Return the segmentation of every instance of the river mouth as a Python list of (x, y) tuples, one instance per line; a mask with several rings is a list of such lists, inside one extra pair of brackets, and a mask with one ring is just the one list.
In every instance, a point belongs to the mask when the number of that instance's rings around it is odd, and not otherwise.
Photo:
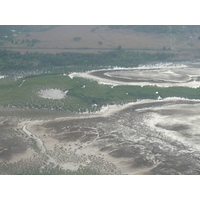
[(185, 64), (179, 63), (181, 64), (175, 64), (171, 63), (165, 64), (160, 63), (152, 66), (143, 66), (135, 68), (126, 68), (106, 70), (98, 70), (89, 72), (81, 73), (77, 73), (71, 74), (71, 77), (81, 77), (97, 81), (98, 83), (116, 86), (117, 85), (136, 85), (141, 86), (152, 85), (160, 87), (166, 87), (181, 86), (185, 87), (198, 88), (200, 85), (200, 74), (199, 63), (193, 64)]

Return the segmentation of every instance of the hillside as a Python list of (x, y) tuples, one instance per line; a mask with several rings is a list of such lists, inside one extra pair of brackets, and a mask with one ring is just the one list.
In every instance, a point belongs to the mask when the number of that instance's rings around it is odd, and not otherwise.
[(179, 54), (179, 59), (191, 59), (198, 58), (200, 47), (200, 42), (199, 38), (200, 34), (200, 30), (199, 26), (99, 26), (92, 25), (78, 26), (67, 25), (65, 26), (0, 26), (0, 47), (12, 50), (16, 50), (23, 53), (27, 52), (34, 52), (36, 51), (44, 53), (74, 52), (92, 53), (96, 53), (104, 51), (111, 51), (120, 48), (130, 51), (146, 51), (154, 53), (159, 51), (164, 52), (162, 51)]

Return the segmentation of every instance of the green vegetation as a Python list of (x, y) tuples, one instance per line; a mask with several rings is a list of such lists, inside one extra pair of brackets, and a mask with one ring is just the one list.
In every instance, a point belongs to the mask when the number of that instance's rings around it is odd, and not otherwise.
[[(78, 78), (71, 79), (67, 76), (59, 75), (64, 73), (67, 74), (71, 72), (91, 70), (109, 67), (112, 66), (136, 67), (140, 64), (152, 61), (164, 61), (175, 55), (172, 54), (159, 53), (155, 54), (133, 52), (127, 52), (120, 48), (120, 50), (96, 54), (70, 53), (45, 54), (36, 52), (23, 54), (17, 52), (5, 50), (0, 50), (0, 72), (3, 74), (8, 74), (9, 78), (0, 79), (0, 107), (35, 109), (56, 110), (79, 111), (83, 112), (88, 110), (91, 111), (98, 110), (102, 105), (125, 102), (145, 98), (150, 98), (149, 94), (140, 95), (135, 93), (139, 87), (131, 87), (131, 91), (126, 87), (124, 88), (116, 87), (112, 89), (108, 86), (104, 86), (84, 79)], [(58, 100), (45, 99), (38, 96), (38, 92), (45, 89), (49, 89), (52, 88), (57, 88), (63, 91), (68, 91), (66, 98)], [(16, 81), (10, 78), (12, 73), (14, 77), (18, 74), (26, 77), (16, 80)], [(39, 75), (32, 75), (26, 76), (32, 72)], [(130, 95), (126, 95), (127, 92), (131, 92)]]
[[(40, 109), (49, 110), (81, 112), (90, 111), (95, 111), (100, 109), (103, 105), (112, 104), (121, 104), (137, 100), (138, 99), (157, 99), (158, 97), (157, 90), (162, 98), (169, 97), (183, 97), (191, 99), (200, 99), (200, 89), (198, 88), (196, 89), (184, 87), (177, 87), (161, 88), (154, 86), (146, 86), (142, 87), (138, 86), (116, 86), (112, 88), (106, 85), (100, 85), (96, 82), (87, 80), (82, 78), (75, 78), (71, 79), (70, 77), (61, 75), (45, 74), (41, 74), (39, 75), (29, 76), (22, 79), (18, 79), (17, 81), (6, 81), (2, 79), (0, 81), (0, 107), (12, 107), (28, 109)], [(63, 91), (68, 91), (65, 98), (58, 100), (48, 99), (42, 98), (38, 96), (38, 92), (45, 89), (49, 89), (51, 88), (61, 89)]]
[(150, 25), (140, 25), (142, 26), (138, 25), (110, 25), (109, 28), (114, 29), (132, 29), (139, 32), (155, 33), (164, 33), (169, 32), (169, 26), (161, 25), (156, 26)]
[(34, 39), (30, 40), (26, 39), (27, 40), (22, 40), (21, 42), (22, 44), (25, 43), (28, 45), (26, 46), (35, 46), (33, 45), (40, 42), (40, 40)]
[[(118, 50), (110, 52), (95, 54), (90, 53), (86, 54), (80, 53), (70, 53), (44, 54), (36, 52), (34, 53), (19, 54), (21, 53), (5, 50), (0, 50), (0, 70), (1, 74), (9, 74), (8, 78), (0, 79), (0, 106), (2, 107), (30, 109), (40, 110), (39, 109), (47, 110), (81, 112), (99, 110), (103, 105), (112, 104), (121, 104), (140, 99), (158, 99), (157, 90), (162, 98), (174, 96), (177, 97), (185, 97), (195, 99), (199, 99), (200, 89), (184, 88), (185, 87), (175, 88), (161, 88), (150, 86), (141, 87), (139, 86), (117, 86), (113, 88), (106, 85), (99, 85), (97, 82), (86, 80), (82, 78), (76, 78), (72, 79), (68, 76), (62, 76), (63, 73), (68, 74), (71, 72), (91, 70), (103, 68), (107, 68), (111, 66), (135, 67), (140, 64), (144, 64), (148, 62), (165, 61), (174, 56), (173, 54), (159, 53), (154, 54), (134, 52), (126, 52), (119, 46)], [(59, 89), (63, 91), (68, 91), (65, 98), (59, 100), (45, 99), (38, 96), (38, 91), (52, 88)], [(19, 74), (25, 77), (23, 78), (15, 80), (11, 78), (10, 79), (12, 72), (14, 77)], [(27, 75), (33, 72), (38, 75)]]
[[(57, 27), (54, 25), (1, 25), (0, 28), (0, 39), (8, 39), (13, 36), (13, 33), (17, 33), (22, 32), (26, 33), (33, 32), (47, 31), (48, 30)], [(6, 35), (7, 37), (7, 38), (5, 37)]]
[(193, 33), (197, 30), (199, 30), (200, 28), (198, 25), (187, 25), (183, 26), (179, 25), (110, 25), (109, 28), (114, 29), (132, 29), (139, 32), (152, 33), (171, 33), (175, 34), (184, 32), (185, 31), (189, 31), (187, 32)]
[(73, 40), (76, 41), (80, 41), (81, 39), (81, 37), (74, 37)]
[(102, 41), (98, 41), (98, 44), (101, 45), (104, 43)]
[(153, 54), (142, 52), (144, 53), (134, 52), (127, 52), (123, 50), (120, 45), (116, 51), (114, 51), (95, 54), (93, 53), (72, 53), (68, 52), (53, 54), (45, 53), (47, 54), (37, 52), (33, 53), (20, 54), (20, 52), (17, 52), (5, 50), (0, 50), (0, 72), (10, 72), (10, 70), (27, 70), (46, 69), (54, 69), (61, 67), (65, 68), (65, 72), (82, 71), (102, 68), (106, 66), (136, 67), (140, 64), (144, 64), (148, 62), (155, 61), (168, 61), (166, 60), (175, 56), (174, 54), (164, 53), (159, 53)]

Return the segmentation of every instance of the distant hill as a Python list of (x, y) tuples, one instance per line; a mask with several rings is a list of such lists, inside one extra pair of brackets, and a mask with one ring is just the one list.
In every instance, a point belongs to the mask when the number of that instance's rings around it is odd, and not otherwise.
[(53, 54), (65, 52), (88, 53), (96, 53), (114, 51), (119, 48), (120, 48), (126, 51), (136, 51), (154, 53), (160, 52), (161, 53), (171, 53), (179, 55), (176, 59), (182, 60), (195, 59), (200, 58), (200, 26), (196, 25), (121, 25), (55, 25), (18, 25), (20, 26), (12, 25), (2, 25), (0, 28), (0, 49), (14, 50), (24, 54), (28, 52), (32, 52), (49, 53)]
[(152, 33), (172, 33), (174, 34), (183, 32), (188, 31), (192, 33), (198, 30), (200, 30), (200, 26), (196, 25), (162, 25), (110, 25), (109, 28), (114, 29), (131, 29), (139, 32)]
[(0, 28), (0, 39), (3, 39), (8, 38), (8, 37), (13, 35), (13, 33), (25, 33), (41, 31), (46, 31), (56, 27), (58, 26), (52, 25), (1, 25)]

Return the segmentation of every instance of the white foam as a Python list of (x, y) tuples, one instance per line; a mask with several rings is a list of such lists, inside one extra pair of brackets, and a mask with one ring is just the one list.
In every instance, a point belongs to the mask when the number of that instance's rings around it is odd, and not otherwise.
[(5, 76), (0, 76), (0, 80), (1, 79), (5, 78)]
[[(170, 138), (173, 140), (178, 141), (188, 146), (190, 146), (196, 149), (200, 150), (200, 146), (199, 142), (200, 132), (199, 133), (200, 127), (200, 100), (198, 100), (198, 103), (194, 104), (175, 104), (169, 105), (167, 104), (160, 107), (160, 106), (148, 108), (145, 108), (137, 109), (136, 112), (141, 112), (145, 113), (144, 122), (151, 130), (158, 132), (162, 134), (166, 137)], [(175, 129), (172, 127), (183, 127)], [(163, 113), (162, 111), (167, 111)], [(168, 112), (170, 113), (172, 114), (168, 114)]]
[[(154, 65), (145, 65), (133, 68), (115, 67), (111, 69), (106, 69), (94, 70), (86, 72), (78, 73), (70, 73), (70, 78), (76, 77), (80, 77), (95, 81), (96, 81), (100, 84), (113, 86), (124, 85), (147, 86), (170, 87), (181, 87), (200, 88), (200, 81), (197, 80), (197, 77), (200, 77), (200, 69), (188, 66), (184, 64), (161, 63)], [(102, 78), (92, 74), (92, 72), (97, 72), (100, 71), (107, 71), (103, 74), (109, 78)], [(108, 79), (113, 77), (124, 78), (131, 80), (133, 80), (129, 82), (123, 82), (123, 81)], [(135, 77), (138, 80), (143, 80), (143, 82), (134, 81)], [(114, 70), (121, 70), (119, 71), (112, 71)], [(155, 82), (151, 82), (152, 79)]]

